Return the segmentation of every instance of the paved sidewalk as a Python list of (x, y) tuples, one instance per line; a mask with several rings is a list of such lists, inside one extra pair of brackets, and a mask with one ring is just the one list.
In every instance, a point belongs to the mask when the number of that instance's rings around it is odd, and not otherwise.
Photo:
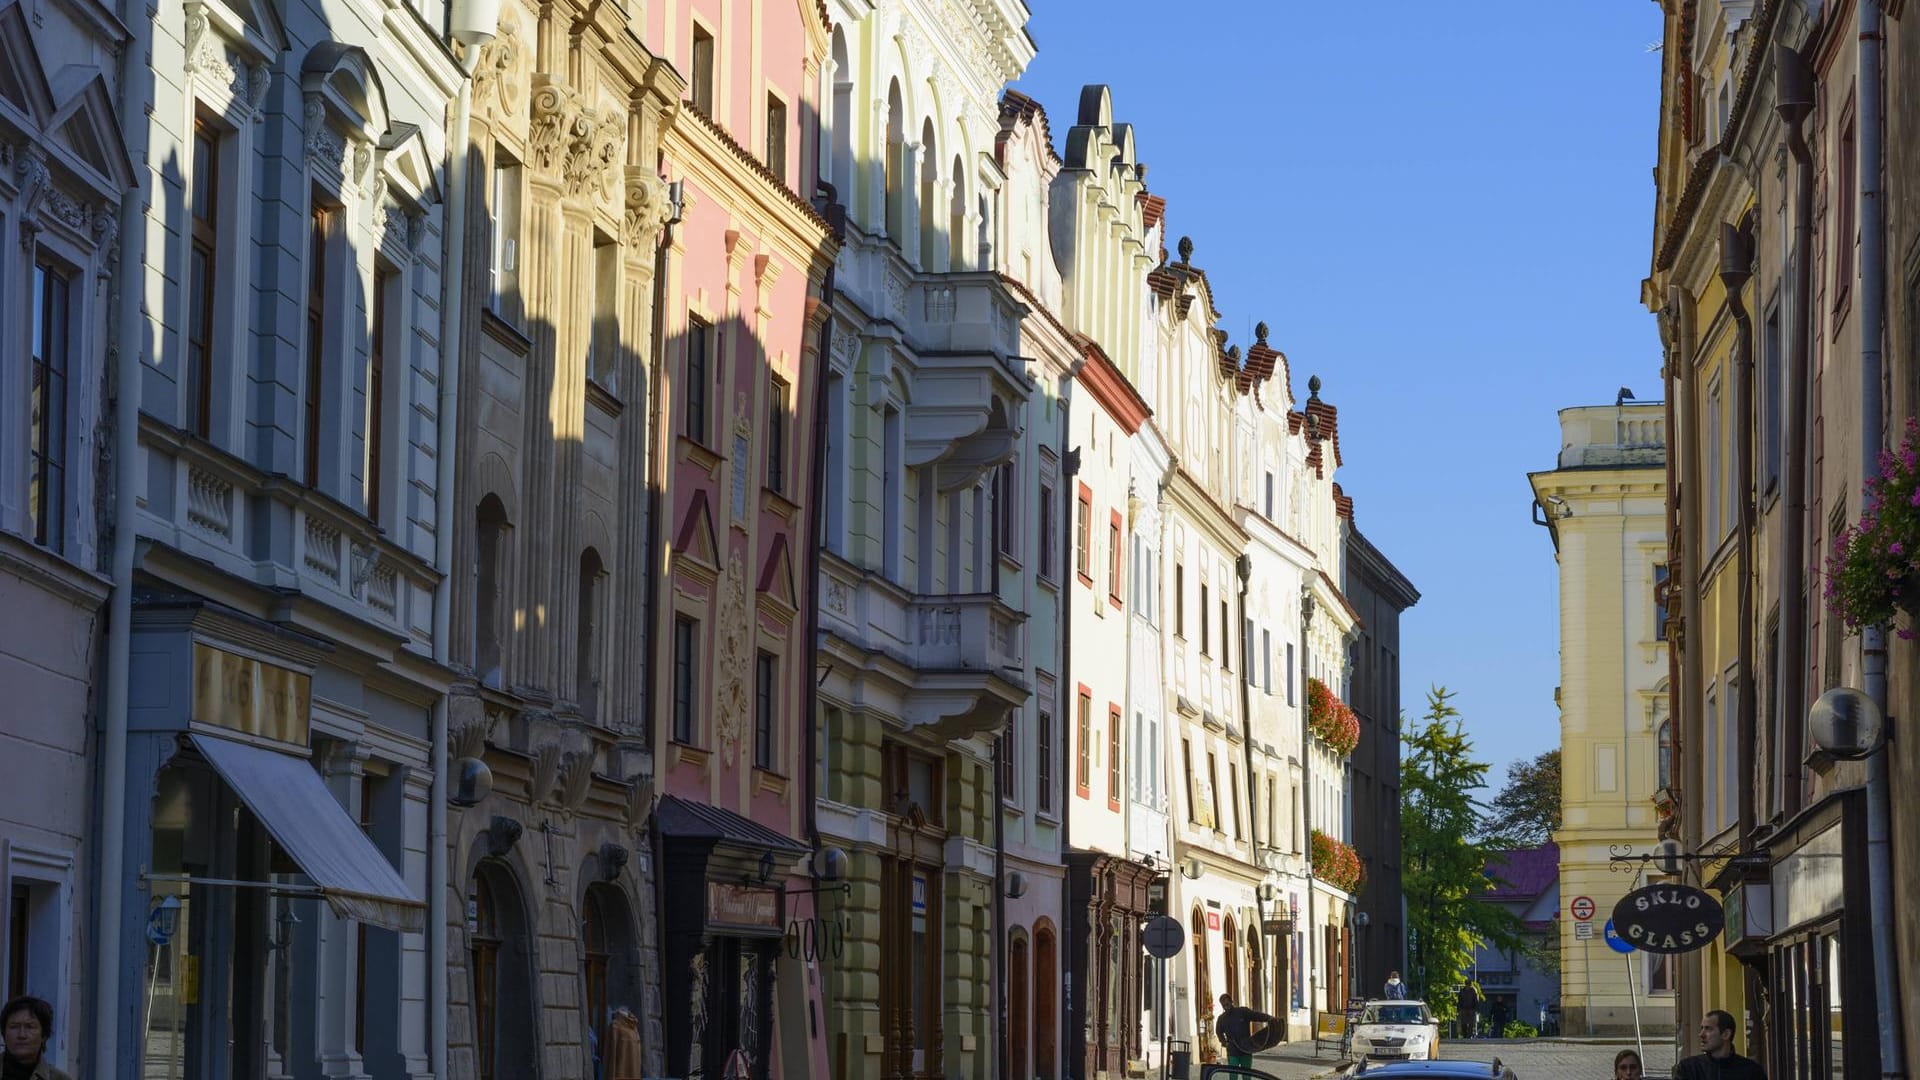
[[(1520, 1040), (1493, 1039), (1477, 1040), (1442, 1040), (1440, 1056), (1444, 1059), (1492, 1062), (1497, 1057), (1522, 1080), (1559, 1080), (1563, 1078), (1605, 1078), (1612, 1075), (1612, 1060), (1619, 1050), (1635, 1045), (1632, 1039), (1547, 1038)], [(1311, 1042), (1289, 1043), (1256, 1057), (1255, 1066), (1283, 1080), (1323, 1080), (1343, 1074), (1349, 1065), (1331, 1051), (1314, 1058)], [(1670, 1038), (1646, 1042), (1646, 1076), (1658, 1077), (1670, 1074), (1675, 1056)]]

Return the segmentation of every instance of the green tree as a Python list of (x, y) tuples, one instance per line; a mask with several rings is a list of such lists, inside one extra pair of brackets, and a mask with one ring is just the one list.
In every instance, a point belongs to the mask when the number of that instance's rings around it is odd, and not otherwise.
[(1444, 1021), (1455, 1016), (1455, 994), (1480, 944), (1516, 951), (1523, 947), (1522, 927), (1516, 915), (1482, 898), (1488, 883), (1484, 872), (1496, 847), (1485, 839), (1486, 817), (1474, 794), (1486, 788), (1487, 763), (1473, 759), (1471, 742), (1444, 686), (1431, 689), (1424, 723), (1410, 730), (1404, 740), (1401, 783), (1404, 892), (1408, 902), (1410, 984)]
[(1535, 847), (1547, 843), (1560, 825), (1562, 801), (1561, 751), (1557, 748), (1545, 752), (1530, 760), (1516, 761), (1509, 765), (1506, 783), (1492, 803), (1487, 828), (1487, 840), (1502, 846), (1516, 848)]

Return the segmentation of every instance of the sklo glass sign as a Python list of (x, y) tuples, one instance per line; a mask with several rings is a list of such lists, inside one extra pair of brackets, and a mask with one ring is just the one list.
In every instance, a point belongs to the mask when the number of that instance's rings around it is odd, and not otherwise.
[(1648, 952), (1671, 955), (1691, 952), (1704, 947), (1720, 933), (1724, 925), (1724, 915), (1720, 904), (1709, 894), (1697, 888), (1679, 884), (1661, 884), (1644, 887), (1629, 893), (1616, 904), (1611, 917), (1615, 932), (1634, 948)]

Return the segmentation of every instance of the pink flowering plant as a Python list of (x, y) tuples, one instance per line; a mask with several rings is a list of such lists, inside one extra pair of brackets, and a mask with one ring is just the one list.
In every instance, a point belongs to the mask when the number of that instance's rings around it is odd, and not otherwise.
[[(1868, 481), (1861, 519), (1838, 536), (1827, 567), (1825, 596), (1829, 609), (1851, 629), (1891, 626), (1899, 612), (1906, 612), (1910, 621), (1920, 614), (1920, 423), (1909, 417), (1899, 452), (1881, 451), (1878, 478)], [(1897, 630), (1903, 640), (1914, 637), (1912, 626)]]

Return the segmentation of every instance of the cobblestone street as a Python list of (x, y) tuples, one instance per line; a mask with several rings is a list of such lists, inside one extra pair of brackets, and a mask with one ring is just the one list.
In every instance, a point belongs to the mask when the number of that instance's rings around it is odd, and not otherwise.
[[(1633, 1044), (1619, 1041), (1581, 1042), (1551, 1039), (1543, 1040), (1486, 1040), (1442, 1042), (1442, 1059), (1492, 1062), (1497, 1056), (1521, 1080), (1603, 1080), (1611, 1075), (1612, 1060), (1617, 1051)], [(1345, 1065), (1328, 1053), (1315, 1060), (1309, 1044), (1301, 1044), (1258, 1057), (1257, 1067), (1283, 1080), (1311, 1080), (1345, 1071)], [(1669, 1077), (1675, 1060), (1671, 1042), (1649, 1040), (1645, 1046), (1647, 1077)]]

